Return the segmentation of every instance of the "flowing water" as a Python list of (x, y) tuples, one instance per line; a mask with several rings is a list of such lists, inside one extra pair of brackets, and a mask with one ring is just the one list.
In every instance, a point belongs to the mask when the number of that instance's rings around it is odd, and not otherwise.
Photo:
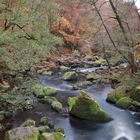
[[(60, 127), (64, 128), (67, 140), (116, 140), (121, 137), (123, 137), (123, 138), (119, 140), (136, 140), (137, 137), (140, 136), (140, 120), (136, 119), (134, 116), (134, 112), (131, 112), (126, 110), (122, 110), (110, 104), (105, 101), (108, 93), (111, 89), (111, 86), (108, 84), (104, 85), (92, 85), (85, 89), (91, 97), (92, 97), (98, 101), (100, 105), (106, 112), (112, 116), (113, 120), (107, 123), (101, 124), (94, 123), (90, 121), (81, 120), (68, 115), (64, 113), (60, 114), (54, 112), (51, 108), (44, 104), (40, 103), (37, 102), (34, 110), (25, 112), (18, 114), (14, 117), (13, 123), (13, 127), (17, 127), (18, 126), (24, 121), (29, 118), (31, 118), (37, 121), (38, 122), (41, 117), (42, 116), (46, 116), (52, 121), (56, 128)], [(49, 85), (55, 87), (58, 92), (57, 96), (58, 100), (62, 102), (64, 106), (65, 108), (66, 106), (66, 99), (70, 96), (74, 96), (80, 92), (81, 91), (75, 90), (71, 90), (71, 82), (67, 82), (63, 80), (62, 79), (62, 75), (60, 74), (56, 74), (56, 75), (49, 77), (39, 76), (38, 78), (41, 83), (45, 86)], [(87, 69), (83, 72), (89, 71), (92, 69)]]

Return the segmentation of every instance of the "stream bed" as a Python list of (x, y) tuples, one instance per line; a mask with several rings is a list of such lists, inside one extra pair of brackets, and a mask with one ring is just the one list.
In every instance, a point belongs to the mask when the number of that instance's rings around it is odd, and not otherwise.
[[(43, 116), (47, 116), (52, 122), (55, 126), (57, 128), (64, 128), (67, 140), (137, 140), (137, 137), (140, 136), (140, 120), (134, 117), (134, 112), (131, 112), (127, 110), (123, 110), (116, 107), (111, 104), (107, 103), (106, 100), (107, 95), (111, 89), (111, 86), (108, 84), (101, 85), (93, 84), (92, 86), (88, 86), (85, 90), (90, 96), (97, 100), (100, 105), (108, 114), (112, 116), (113, 120), (107, 123), (101, 124), (94, 123), (90, 121), (81, 120), (73, 117), (66, 113), (60, 113), (60, 114), (53, 111), (50, 107), (45, 104), (39, 103), (38, 101), (35, 105), (35, 107), (33, 110), (20, 113), (16, 114), (14, 118), (13, 119), (13, 127), (17, 127), (18, 126), (25, 121), (25, 120), (30, 118), (36, 120), (38, 124), (40, 118)], [(48, 77), (42, 76), (38, 76), (38, 80), (45, 86), (51, 86), (53, 87), (58, 91), (57, 98), (63, 105), (66, 109), (66, 101), (68, 97), (77, 95), (80, 91), (81, 90), (72, 90), (71, 87), (71, 82), (64, 81), (62, 78), (62, 74), (55, 74), (55, 75)], [(91, 70), (92, 69), (85, 71), (87, 70), (82, 69), (82, 72), (86, 72)]]

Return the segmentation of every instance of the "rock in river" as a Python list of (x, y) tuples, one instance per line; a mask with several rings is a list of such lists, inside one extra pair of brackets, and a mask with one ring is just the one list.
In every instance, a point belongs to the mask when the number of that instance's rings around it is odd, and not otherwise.
[(49, 87), (45, 87), (39, 84), (35, 84), (32, 88), (36, 97), (41, 98), (43, 98), (45, 96), (51, 96), (56, 95), (57, 92), (56, 91), (53, 87), (47, 86)]
[(5, 140), (38, 140), (39, 133), (37, 128), (33, 127), (20, 127), (10, 130), (6, 133)]
[(102, 110), (97, 102), (98, 101), (96, 101), (89, 96), (85, 92), (81, 92), (78, 96), (74, 97), (69, 97), (68, 100), (69, 113), (81, 119), (92, 120), (98, 122), (106, 122), (112, 120), (112, 118)]
[(76, 72), (70, 71), (72, 72), (68, 72), (64, 73), (63, 79), (66, 80), (70, 81), (71, 80), (76, 80), (77, 78), (78, 77)]

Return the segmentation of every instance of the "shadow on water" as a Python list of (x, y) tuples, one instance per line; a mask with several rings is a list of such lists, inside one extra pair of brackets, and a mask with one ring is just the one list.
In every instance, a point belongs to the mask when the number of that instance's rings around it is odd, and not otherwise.
[[(101, 124), (94, 123), (89, 121), (81, 120), (68, 115), (66, 116), (60, 113), (60, 114), (53, 111), (50, 106), (48, 106), (45, 104), (39, 103), (37, 102), (34, 109), (30, 111), (23, 112), (16, 114), (14, 118), (13, 119), (13, 127), (17, 127), (18, 126), (26, 120), (26, 119), (31, 118), (37, 121), (37, 126), (39, 121), (39, 120), (42, 116), (46, 116), (52, 121), (56, 128), (60, 127), (64, 128), (67, 140), (118, 140), (118, 138), (122, 137), (122, 140), (136, 140), (137, 137), (140, 136), (140, 125), (136, 124), (140, 122), (140, 120), (136, 119), (133, 112), (130, 112), (126, 110), (122, 110), (106, 102), (105, 100), (108, 93), (111, 89), (110, 85), (99, 86), (97, 85), (92, 85), (86, 89), (89, 95), (98, 101), (100, 105), (108, 114), (112, 116), (113, 120), (113, 121), (107, 123)], [(74, 96), (79, 93), (79, 90), (75, 91), (71, 90), (71, 85), (72, 83), (62, 80), (61, 75), (54, 75), (56, 76), (48, 77), (50, 78), (46, 77), (39, 76), (39, 81), (45, 86), (53, 86), (58, 92), (57, 96), (58, 100), (62, 102), (64, 106), (65, 108), (66, 106), (66, 101), (69, 96)]]

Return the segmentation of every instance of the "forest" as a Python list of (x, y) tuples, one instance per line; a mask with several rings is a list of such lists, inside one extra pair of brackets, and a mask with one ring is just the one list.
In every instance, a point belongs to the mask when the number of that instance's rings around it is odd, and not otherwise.
[(140, 140), (140, 0), (0, 0), (0, 140), (92, 140)]

